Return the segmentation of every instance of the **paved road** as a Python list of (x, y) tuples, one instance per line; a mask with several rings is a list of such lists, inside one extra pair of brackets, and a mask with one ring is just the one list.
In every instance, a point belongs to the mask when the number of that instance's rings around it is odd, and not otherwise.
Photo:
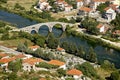
[(5, 46), (0, 46), (0, 50), (5, 51), (3, 52), (8, 53), (16, 55), (21, 54), (21, 52), (16, 51), (10, 48), (4, 47)]

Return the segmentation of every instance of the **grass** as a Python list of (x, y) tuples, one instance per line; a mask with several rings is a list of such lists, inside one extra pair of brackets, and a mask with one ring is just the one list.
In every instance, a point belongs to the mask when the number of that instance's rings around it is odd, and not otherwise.
[(30, 9), (32, 6), (33, 5), (39, 0), (8, 0), (7, 4), (4, 5), (3, 3), (3, 6), (6, 6), (10, 8), (11, 9), (13, 9), (15, 4), (18, 3), (19, 4), (27, 10), (31, 10)]
[(28, 42), (28, 46), (34, 45), (33, 44), (30, 40), (26, 39), (15, 39), (13, 40), (8, 40), (0, 41), (0, 45), (2, 45), (8, 47), (18, 47), (16, 46), (20, 43), (24, 43), (26, 40)]
[(104, 80), (105, 80), (106, 77), (109, 77), (112, 71), (105, 70), (101, 68), (96, 68), (96, 70), (98, 74), (99, 76), (100, 74), (100, 77)]

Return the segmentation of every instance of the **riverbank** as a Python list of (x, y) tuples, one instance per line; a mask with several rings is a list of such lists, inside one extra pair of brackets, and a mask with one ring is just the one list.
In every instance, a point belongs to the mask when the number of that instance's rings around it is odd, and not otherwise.
[[(67, 30), (68, 34), (72, 34), (73, 35), (87, 40), (95, 44), (99, 44), (106, 47), (112, 48), (116, 50), (120, 51), (120, 43), (118, 42), (113, 42), (109, 40), (107, 40), (103, 38), (99, 35), (99, 36), (87, 34), (88, 33), (83, 32), (83, 30), (79, 28), (75, 28), (77, 29), (72, 29), (70, 30), (69, 28), (68, 32)], [(69, 31), (70, 31), (70, 32), (69, 33)]]

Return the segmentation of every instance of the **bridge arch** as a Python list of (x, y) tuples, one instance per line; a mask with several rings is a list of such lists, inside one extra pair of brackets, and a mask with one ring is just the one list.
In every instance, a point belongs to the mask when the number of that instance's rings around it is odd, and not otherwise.
[(40, 33), (40, 34), (45, 36), (49, 33), (49, 29), (48, 25), (43, 25), (45, 24), (41, 25), (40, 25), (38, 29), (38, 33)]
[(30, 33), (32, 34), (35, 34), (39, 32), (37, 30), (33, 29), (33, 31), (32, 29)]

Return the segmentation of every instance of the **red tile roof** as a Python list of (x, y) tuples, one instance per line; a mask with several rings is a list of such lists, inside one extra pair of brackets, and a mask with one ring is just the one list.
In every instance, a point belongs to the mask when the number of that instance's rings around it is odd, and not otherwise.
[(47, 80), (45, 78), (41, 78), (38, 80)]
[(68, 70), (67, 73), (69, 75), (78, 75), (78, 76), (82, 74), (83, 73), (79, 70), (75, 69), (70, 69), (72, 70)]
[(10, 57), (12, 58), (8, 58), (0, 59), (0, 63), (7, 63), (12, 61), (16, 59), (15, 57)]
[(100, 23), (100, 24), (97, 25), (97, 28), (100, 28), (104, 25)]
[(95, 2), (105, 2), (109, 0), (107, 0), (92, 0)]
[(13, 57), (18, 58), (22, 58), (26, 57), (26, 56), (22, 54), (19, 54)]
[(89, 11), (93, 10), (87, 7), (81, 7), (80, 10), (87, 12), (91, 12)]
[(60, 66), (64, 65), (65, 63), (58, 60), (52, 60), (47, 63), (50, 64)]
[(5, 53), (0, 53), (0, 57), (4, 57), (9, 55)]
[(65, 50), (62, 48), (57, 48), (58, 52), (59, 51)]
[(76, 0), (76, 2), (82, 2), (84, 0)]
[(112, 33), (115, 34), (116, 34), (120, 35), (120, 30), (116, 30)]
[(32, 49), (38, 48), (41, 47), (37, 45), (33, 46), (28, 47)]
[(44, 60), (37, 58), (31, 58), (23, 60), (23, 63), (27, 63), (31, 65), (34, 65), (38, 62), (42, 62)]

